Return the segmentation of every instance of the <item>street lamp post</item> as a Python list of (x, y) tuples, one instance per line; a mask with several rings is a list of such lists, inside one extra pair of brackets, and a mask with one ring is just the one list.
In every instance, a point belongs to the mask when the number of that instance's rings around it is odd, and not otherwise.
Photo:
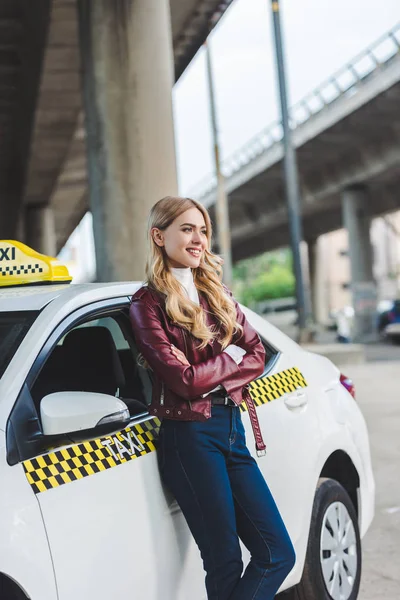
[(300, 193), (295, 150), (293, 145), (289, 117), (283, 45), (280, 21), (280, 11), (279, 0), (272, 0), (272, 6), (276, 59), (279, 84), (281, 115), (283, 135), (284, 158), (283, 158), (285, 187), (287, 202), (289, 226), (295, 279), (299, 334), (299, 341), (307, 341), (310, 336), (308, 325), (309, 316), (308, 299), (305, 289), (300, 250), (300, 244), (303, 238), (300, 211)]
[(218, 237), (219, 251), (224, 260), (223, 273), (224, 283), (231, 288), (232, 280), (232, 269), (231, 246), (228, 200), (225, 187), (225, 179), (221, 170), (221, 166), (219, 144), (215, 97), (213, 76), (209, 43), (206, 39), (204, 43), (206, 58), (210, 107), (212, 130), (214, 153), (214, 160), (217, 183), (216, 218)]

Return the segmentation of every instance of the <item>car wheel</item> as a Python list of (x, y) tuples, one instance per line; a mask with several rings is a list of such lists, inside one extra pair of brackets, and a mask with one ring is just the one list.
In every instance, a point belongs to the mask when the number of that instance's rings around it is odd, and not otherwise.
[(0, 599), (9, 600), (28, 600), (26, 595), (22, 591), (14, 582), (1, 574), (0, 575)]
[(320, 478), (314, 500), (310, 531), (305, 563), (302, 579), (298, 585), (282, 595), (282, 600), (356, 600), (359, 590), (361, 574), (361, 545), (357, 517), (354, 506), (345, 489), (334, 479)]

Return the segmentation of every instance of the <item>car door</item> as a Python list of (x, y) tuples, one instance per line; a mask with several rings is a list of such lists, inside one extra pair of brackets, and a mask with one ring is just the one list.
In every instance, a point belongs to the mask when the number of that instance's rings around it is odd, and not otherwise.
[[(135, 348), (123, 315), (119, 309), (92, 313), (89, 306), (76, 324), (61, 324), (47, 345), (51, 350), (48, 355), (37, 357), (43, 364), (37, 376), (23, 395), (29, 397), (39, 410), (43, 396), (58, 390), (74, 389), (74, 377), (82, 390), (90, 391), (82, 377), (89, 371), (89, 388), (97, 382), (90, 379), (93, 362), (84, 356), (92, 351), (101, 366), (97, 376), (105, 387), (110, 382), (104, 372), (108, 365), (102, 359), (99, 328), (107, 329), (129, 380), (124, 389), (115, 389), (131, 408), (132, 419), (128, 427), (108, 435), (96, 435), (96, 428), (88, 433), (87, 438), (78, 443), (65, 444), (28, 457), (23, 462), (26, 479), (40, 506), (51, 552), (60, 600), (106, 599), (129, 595), (157, 600), (187, 599), (190, 588), (201, 599), (204, 589), (200, 561), (185, 522), (173, 499), (163, 491), (158, 472), (155, 447), (159, 421), (148, 415), (146, 407), (140, 408), (143, 398), (148, 402), (151, 383), (148, 374), (138, 370), (136, 379), (129, 376), (127, 360), (131, 352), (131, 368), (135, 369)], [(96, 343), (92, 348), (88, 342), (91, 337)], [(193, 579), (190, 574), (195, 570), (197, 574)]]
[[(266, 370), (262, 376), (250, 384), (250, 392), (258, 406), (257, 410), (267, 449), (265, 457), (257, 458), (259, 466), (273, 494), (298, 554), (303, 550), (308, 537), (309, 522), (315, 489), (315, 469), (320, 441), (320, 433), (317, 410), (315, 404), (317, 400), (304, 376), (302, 351), (297, 345), (253, 312), (245, 310), (247, 317), (263, 338), (266, 345)], [(255, 455), (250, 424), (247, 413), (243, 415), (247, 432), (248, 445)]]

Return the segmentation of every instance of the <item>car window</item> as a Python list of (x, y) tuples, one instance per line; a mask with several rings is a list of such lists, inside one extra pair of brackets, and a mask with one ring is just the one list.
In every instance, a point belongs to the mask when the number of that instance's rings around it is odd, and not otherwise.
[(35, 406), (39, 409), (42, 398), (48, 394), (60, 391), (82, 391), (102, 393), (118, 397), (126, 403), (132, 416), (144, 413), (150, 401), (151, 391), (151, 384), (148, 373), (136, 364), (137, 350), (128, 329), (124, 327), (124, 317), (121, 312), (110, 316), (103, 316), (83, 322), (65, 333), (49, 355), (31, 391)]
[(279, 355), (279, 351), (275, 348), (262, 337), (260, 335), (260, 338), (265, 350), (265, 365), (263, 373), (260, 377), (263, 377), (272, 367)]
[(38, 315), (38, 311), (22, 312), (0, 312), (0, 379), (4, 372), (29, 329)]
[[(118, 351), (128, 350), (130, 347), (129, 343), (124, 334), (120, 326), (114, 318), (110, 317), (103, 317), (96, 319), (94, 319), (77, 327), (77, 329), (85, 328), (90, 327), (105, 327), (109, 330), (112, 335), (115, 345)], [(67, 334), (60, 339), (58, 345), (62, 345), (63, 342)]]

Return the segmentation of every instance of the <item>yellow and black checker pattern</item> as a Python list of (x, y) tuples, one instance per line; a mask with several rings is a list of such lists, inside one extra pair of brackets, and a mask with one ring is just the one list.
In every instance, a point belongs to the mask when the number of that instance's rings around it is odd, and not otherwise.
[[(249, 392), (256, 406), (260, 406), (279, 398), (288, 392), (294, 391), (300, 387), (307, 387), (307, 382), (298, 367), (293, 367), (272, 375), (263, 377), (252, 381), (249, 385)], [(243, 412), (247, 411), (247, 407), (243, 402), (240, 407)]]
[(37, 263), (33, 264), (20, 264), (12, 266), (0, 267), (0, 275), (4, 277), (9, 276), (19, 276), (23, 274), (30, 274), (43, 273), (43, 268)]
[(27, 479), (33, 490), (37, 494), (106, 470), (150, 453), (156, 450), (154, 443), (158, 436), (160, 421), (156, 417), (127, 428), (115, 434), (82, 443), (24, 461), (23, 466)]
[[(84, 442), (24, 461), (23, 466), (27, 479), (35, 494), (41, 493), (53, 488), (87, 477), (145, 455), (156, 450), (155, 443), (157, 439), (160, 423), (159, 419), (153, 417), (148, 420), (125, 429), (115, 434)], [(249, 392), (257, 407), (279, 398), (288, 392), (294, 391), (300, 387), (307, 387), (307, 383), (303, 375), (296, 366), (276, 374), (259, 378), (249, 384)], [(242, 402), (241, 411), (247, 411), (246, 405)]]

